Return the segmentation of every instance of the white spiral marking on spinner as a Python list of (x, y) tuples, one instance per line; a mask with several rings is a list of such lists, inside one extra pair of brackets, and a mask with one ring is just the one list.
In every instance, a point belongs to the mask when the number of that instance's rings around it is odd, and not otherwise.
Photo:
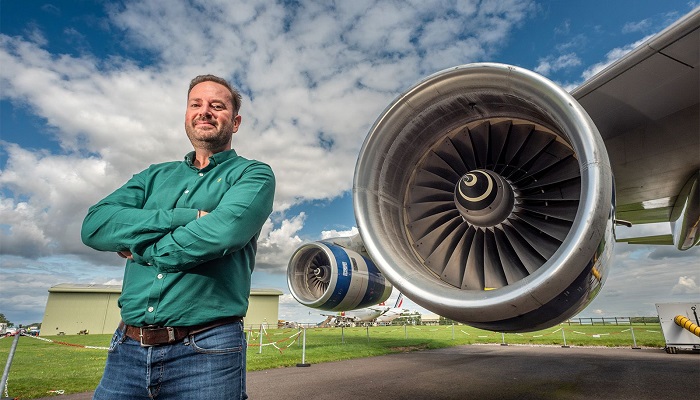
[[(486, 191), (481, 196), (475, 197), (470, 197), (463, 193), (461, 186), (458, 189), (460, 196), (466, 200), (472, 202), (476, 202), (481, 201), (485, 199), (490, 195), (493, 190), (494, 182), (490, 175), (482, 171), (474, 171), (480, 173), (486, 177), (488, 184)], [(470, 173), (465, 176), (462, 180), (465, 185), (470, 187), (477, 184), (478, 179), (474, 173)], [(473, 177), (473, 179), (469, 181), (466, 179), (469, 177)]]

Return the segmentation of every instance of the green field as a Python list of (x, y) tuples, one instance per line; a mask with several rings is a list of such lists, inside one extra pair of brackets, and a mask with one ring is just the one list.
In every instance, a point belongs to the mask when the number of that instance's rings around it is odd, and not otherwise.
[[(509, 344), (534, 345), (564, 345), (564, 334), (568, 346), (632, 347), (633, 341), (629, 325), (562, 325), (541, 331), (521, 334), (502, 334), (475, 329), (464, 325), (363, 327), (349, 328), (311, 328), (306, 330), (306, 349), (304, 361), (311, 364), (401, 352), (440, 348), (460, 345), (500, 343), (504, 340)], [(106, 356), (106, 350), (85, 348), (81, 346), (108, 347), (112, 335), (54, 336), (45, 338), (64, 343), (48, 342), (29, 337), (21, 337), (16, 350), (8, 381), (8, 396), (16, 398), (27, 399), (50, 396), (60, 390), (65, 394), (92, 391), (98, 383), (102, 373)], [(260, 336), (258, 331), (249, 332), (249, 344), (247, 360), (249, 371), (293, 366), (302, 362), (302, 337), (297, 329), (274, 329), (262, 335), (262, 352), (260, 352)], [(663, 348), (665, 343), (659, 324), (633, 325), (637, 346)], [(0, 361), (4, 366), (14, 338), (0, 339)]]

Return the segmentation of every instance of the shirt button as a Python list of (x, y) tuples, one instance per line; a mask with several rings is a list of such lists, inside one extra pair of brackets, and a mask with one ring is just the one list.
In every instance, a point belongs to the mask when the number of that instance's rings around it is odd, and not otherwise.
[(151, 306), (152, 307), (148, 307), (148, 312), (153, 312), (154, 310), (155, 309)]
[(162, 273), (157, 275), (157, 279), (162, 279), (163, 278), (163, 274)]
[(184, 193), (187, 194), (189, 193), (189, 190), (185, 190)]
[(200, 173), (198, 174), (201, 178), (204, 174), (200, 172)]

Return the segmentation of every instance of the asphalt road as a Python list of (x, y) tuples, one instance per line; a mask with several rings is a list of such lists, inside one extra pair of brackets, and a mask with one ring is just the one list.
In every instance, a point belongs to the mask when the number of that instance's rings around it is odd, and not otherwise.
[[(252, 400), (367, 399), (397, 400), (410, 399), (520, 399), (611, 399), (622, 400), (694, 398), (700, 391), (700, 353), (667, 354), (661, 349), (532, 347), (527, 346), (471, 345), (319, 364), (307, 359), (311, 367), (294, 367), (252, 372), (248, 373), (248, 394)], [(76, 395), (54, 396), (66, 400), (90, 400), (91, 392)]]
[(670, 355), (659, 349), (579, 348), (473, 345), (314, 365), (304, 368), (291, 368), (254, 372), (248, 375), (248, 393), (252, 399), (279, 400), (324, 399), (502, 399), (614, 399), (623, 400), (692, 398), (700, 392), (700, 354), (689, 353)]

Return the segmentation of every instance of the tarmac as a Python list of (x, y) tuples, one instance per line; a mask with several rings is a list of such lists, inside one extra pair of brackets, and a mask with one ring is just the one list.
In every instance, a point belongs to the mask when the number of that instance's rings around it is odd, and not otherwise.
[[(247, 376), (247, 392), (251, 400), (278, 400), (373, 399), (392, 400), (415, 399), (524, 399), (610, 399), (623, 400), (692, 398), (700, 392), (700, 354), (691, 352), (668, 354), (662, 349), (605, 348), (534, 346), (468, 345), (441, 349), (418, 351), (344, 361), (313, 364), (313, 360), (306, 359), (309, 367), (292, 367), (250, 372)], [(86, 400), (91, 398), (92, 392), (69, 395), (53, 396), (44, 399)]]

